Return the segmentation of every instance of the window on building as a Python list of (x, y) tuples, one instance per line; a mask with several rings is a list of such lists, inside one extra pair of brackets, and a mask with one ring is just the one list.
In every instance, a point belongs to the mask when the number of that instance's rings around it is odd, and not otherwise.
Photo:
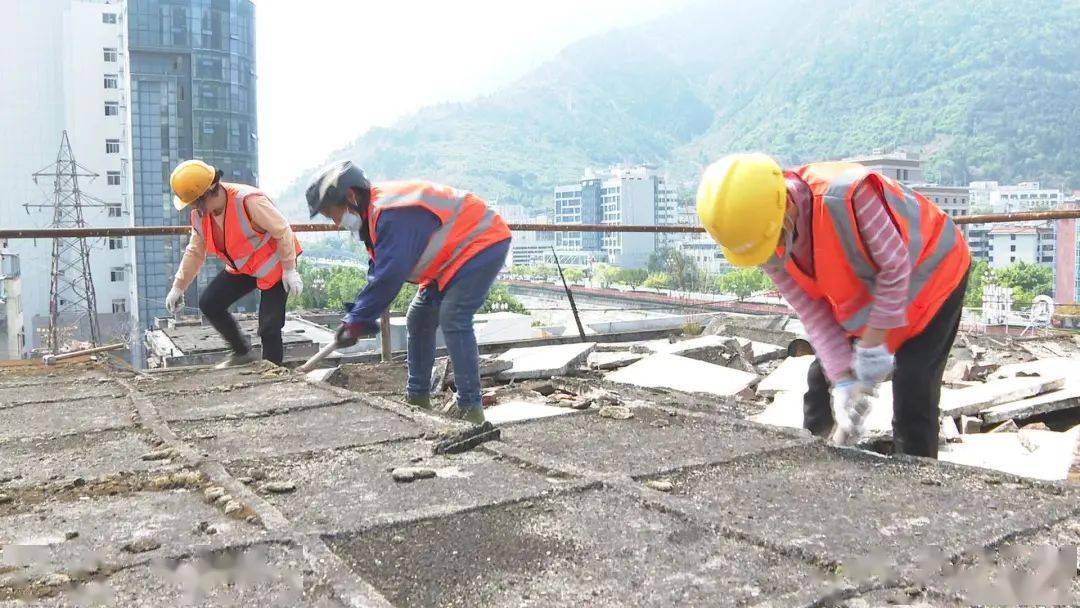
[(127, 313), (127, 299), (114, 299), (112, 302), (112, 313)]
[(1015, 241), (1016, 239), (1016, 235), (1010, 235), (1010, 241)]
[(1016, 246), (1015, 245), (1011, 245), (1010, 247), (1010, 251), (1013, 252), (1017, 251), (1016, 250)]
[(111, 101), (106, 101), (104, 104), (104, 116), (119, 116), (119, 102)]
[(104, 74), (104, 89), (118, 89), (118, 76), (115, 74)]
[(1011, 256), (1010, 258), (1010, 262), (1014, 263), (1016, 262), (1016, 258), (1015, 256)]
[(103, 50), (103, 55), (104, 61), (110, 63), (114, 63), (118, 61), (118, 54), (116, 48), (112, 48), (104, 47)]
[(105, 24), (117, 24), (117, 13), (112, 13), (106, 12), (102, 14), (102, 22)]
[(107, 184), (111, 186), (117, 186), (121, 185), (121, 175), (119, 171), (107, 171)]
[(121, 282), (125, 280), (125, 269), (122, 267), (115, 267), (110, 270), (110, 282)]
[(124, 248), (124, 243), (122, 237), (108, 237), (108, 246), (110, 250), (119, 250)]
[(111, 218), (122, 217), (122, 209), (120, 205), (116, 204), (107, 205), (107, 215)]
[(120, 145), (118, 139), (106, 139), (106, 154), (118, 154), (120, 151)]

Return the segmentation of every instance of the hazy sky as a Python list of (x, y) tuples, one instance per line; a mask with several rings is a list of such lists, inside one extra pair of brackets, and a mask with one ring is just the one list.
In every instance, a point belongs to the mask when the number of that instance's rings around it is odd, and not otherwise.
[(682, 2), (667, 0), (256, 0), (258, 95), (261, 186), (274, 194), (305, 169), (317, 164), (372, 126), (388, 125), (396, 118), (433, 103), (472, 98), (516, 79), (573, 42), (596, 33), (636, 23), (666, 13)]

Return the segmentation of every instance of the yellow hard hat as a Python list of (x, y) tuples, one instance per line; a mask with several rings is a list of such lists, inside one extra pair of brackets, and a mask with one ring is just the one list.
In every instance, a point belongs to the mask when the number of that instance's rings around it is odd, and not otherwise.
[(782, 230), (787, 198), (786, 184), (781, 167), (769, 156), (758, 153), (729, 155), (709, 166), (705, 171), (697, 193), (696, 205), (699, 217), (707, 232), (719, 243), (726, 258), (732, 265), (740, 267), (759, 266), (768, 261), (777, 248)]
[(177, 210), (183, 210), (189, 205), (193, 203), (210, 189), (218, 176), (216, 169), (210, 165), (200, 160), (189, 160), (181, 163), (173, 170), (170, 179), (171, 187), (174, 193), (174, 205)]

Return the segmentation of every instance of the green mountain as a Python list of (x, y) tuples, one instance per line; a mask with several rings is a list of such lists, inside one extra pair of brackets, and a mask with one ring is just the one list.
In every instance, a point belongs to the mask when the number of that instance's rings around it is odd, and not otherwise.
[[(387, 129), (373, 129), (329, 159), (351, 158), (376, 179), (423, 177), (474, 190), (486, 198), (549, 208), (554, 184), (578, 178), (585, 169), (616, 163), (653, 162), (691, 185), (704, 165), (729, 151), (765, 150), (792, 164), (896, 148), (923, 153), (929, 179), (961, 185), (975, 179), (1038, 180), (1055, 185), (1080, 188), (1080, 14), (1080, 2), (1032, 0), (846, 0), (766, 0), (753, 3), (714, 1), (691, 5), (653, 23), (586, 39), (500, 92), (470, 102), (429, 107)], [(301, 209), (309, 170), (279, 198), (288, 209)]]

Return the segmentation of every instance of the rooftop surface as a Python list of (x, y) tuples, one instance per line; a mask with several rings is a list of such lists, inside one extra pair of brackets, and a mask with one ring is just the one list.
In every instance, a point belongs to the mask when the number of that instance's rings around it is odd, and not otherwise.
[(192, 368), (140, 373), (86, 361), (51, 367), (22, 365), (0, 368), (0, 607), (31, 606), (753, 606), (961, 606), (980, 598), (1005, 599), (1055, 563), (1066, 593), (1077, 594), (1076, 557), (1051, 560), (1027, 547), (1075, 545), (1080, 541), (1080, 504), (1075, 486), (1024, 479), (982, 469), (832, 448), (803, 434), (739, 420), (730, 408), (685, 395), (663, 399), (629, 391), (622, 394), (633, 418), (603, 417), (596, 408), (502, 426), (502, 439), (458, 455), (432, 455), (433, 440), (453, 423), (380, 396), (316, 383), (266, 364), (226, 371)]

